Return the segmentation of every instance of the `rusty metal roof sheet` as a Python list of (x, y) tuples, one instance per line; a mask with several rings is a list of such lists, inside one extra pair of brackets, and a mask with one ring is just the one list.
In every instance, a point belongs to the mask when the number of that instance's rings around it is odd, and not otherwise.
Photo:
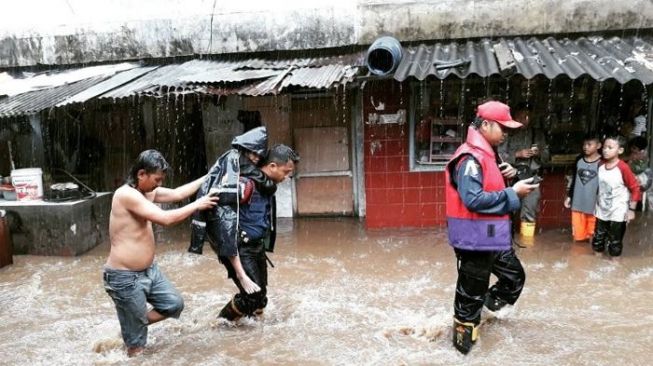
[(200, 84), (219, 83), (238, 83), (264, 79), (276, 76), (281, 72), (274, 70), (236, 70), (242, 64), (222, 61), (192, 60), (184, 63), (162, 66), (155, 70), (134, 81), (98, 97), (118, 99), (138, 95), (160, 96), (169, 93), (183, 93), (203, 91), (206, 87)]
[(160, 66), (140, 67), (136, 64), (123, 64), (96, 66), (53, 73), (40, 73), (27, 78), (15, 79), (7, 75), (3, 76), (0, 90), (13, 95), (0, 101), (0, 117), (30, 114), (52, 107), (59, 107), (74, 103), (81, 103), (93, 98), (106, 99), (117, 99), (140, 95), (160, 97), (165, 95), (191, 93), (237, 94), (254, 96), (279, 93), (282, 89), (292, 86), (310, 88), (328, 88), (337, 83), (345, 83), (352, 80), (364, 58), (363, 51), (350, 54), (317, 58), (275, 59), (252, 59), (236, 61), (226, 60), (193, 60), (179, 64)]
[(337, 83), (343, 83), (351, 81), (364, 61), (364, 52), (357, 52), (350, 54), (318, 58), (304, 58), (267, 60), (258, 58), (238, 61), (212, 60), (193, 60), (181, 64), (164, 66), (128, 84), (100, 96), (99, 98), (121, 98), (137, 95), (161, 96), (171, 93), (205, 92), (221, 95), (233, 94), (254, 96), (279, 93), (282, 89), (292, 86), (311, 88), (328, 88)]
[(296, 86), (308, 88), (317, 88), (319, 89), (332, 87), (331, 86), (336, 83), (346, 83), (352, 81), (357, 72), (358, 68), (347, 65), (334, 64), (315, 68), (301, 68), (290, 71), (289, 75), (281, 82), (281, 89), (290, 86)]
[(404, 48), (404, 55), (394, 75), (395, 80), (402, 81), (412, 77), (421, 80), (431, 77), (442, 79), (452, 75), (462, 78), (472, 75), (483, 77), (494, 75), (503, 75), (520, 74), (529, 79), (539, 75), (552, 79), (562, 75), (575, 79), (586, 75), (598, 81), (613, 79), (623, 84), (633, 80), (638, 80), (647, 85), (653, 84), (653, 39), (646, 37), (607, 38), (599, 37), (583, 37), (573, 40), (566, 38), (558, 39), (551, 37), (542, 39), (535, 37), (525, 39), (517, 38), (482, 39), (475, 41), (423, 44)]
[[(124, 98), (140, 94), (145, 94), (159, 89), (163, 86), (170, 87), (176, 87), (185, 84), (179, 80), (180, 75), (185, 75), (197, 65), (186, 63), (182, 64), (174, 64), (162, 66), (129, 83), (108, 92), (98, 97), (101, 99), (107, 98), (116, 99)], [(198, 60), (199, 63), (205, 62)]]
[(307, 67), (318, 67), (337, 64), (342, 65), (361, 66), (365, 66), (365, 51), (361, 51), (344, 54), (321, 57), (307, 58), (273, 59), (264, 59), (258, 58), (239, 61), (235, 62), (237, 69), (271, 69), (284, 70), (290, 67), (304, 68)]
[(272, 94), (278, 94), (284, 89), (290, 87), (296, 87), (316, 89), (322, 89), (329, 88), (337, 84), (343, 84), (352, 81), (355, 75), (358, 73), (359, 67), (353, 67), (349, 65), (330, 65), (316, 68), (308, 67), (297, 68), (291, 67), (277, 75), (262, 81), (259, 81), (242, 86), (208, 86), (205, 91), (210, 94), (223, 95), (238, 94), (236, 95), (258, 96)]
[(150, 66), (148, 67), (140, 67), (118, 73), (112, 77), (102, 81), (81, 92), (66, 99), (56, 105), (57, 108), (68, 104), (81, 103), (105, 93), (129, 82), (157, 68), (156, 66)]

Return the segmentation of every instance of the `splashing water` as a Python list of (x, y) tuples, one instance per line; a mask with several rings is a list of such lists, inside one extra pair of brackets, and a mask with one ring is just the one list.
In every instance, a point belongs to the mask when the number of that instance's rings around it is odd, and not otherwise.
[(231, 323), (215, 319), (219, 311), (236, 290), (208, 246), (203, 256), (186, 253), (187, 228), (166, 232), (168, 239), (157, 247), (157, 263), (185, 298), (185, 309), (179, 320), (167, 320), (150, 327), (146, 353), (131, 360), (125, 356), (114, 306), (102, 287), (101, 270), (109, 249), (103, 246), (77, 258), (16, 256), (14, 265), (0, 269), (0, 364), (124, 365), (193, 364), (225, 365), (250, 364), (388, 365), (407, 364), (451, 365), (455, 364), (488, 365), (524, 364), (577, 365), (646, 364), (652, 339), (650, 305), (653, 247), (648, 241), (643, 245), (629, 245), (648, 235), (645, 224), (653, 218), (649, 213), (629, 225), (622, 257), (616, 258), (593, 254), (588, 243), (572, 243), (568, 233), (548, 229), (537, 235), (533, 247), (517, 249), (527, 274), (526, 286), (519, 301), (508, 313), (492, 314), (484, 312), (480, 339), (469, 355), (461, 356), (451, 346), (452, 307), (456, 277), (456, 262), (443, 229), (365, 230), (357, 219), (301, 219), (280, 222), (277, 249), (271, 257), (276, 267), (269, 269), (269, 303), (263, 317)]

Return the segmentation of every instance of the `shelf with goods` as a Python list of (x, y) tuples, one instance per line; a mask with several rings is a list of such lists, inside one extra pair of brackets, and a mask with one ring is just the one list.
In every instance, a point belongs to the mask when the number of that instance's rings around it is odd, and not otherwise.
[(431, 125), (430, 148), (429, 163), (444, 163), (449, 160), (457, 148), (462, 144), (463, 140), (462, 125), (457, 118), (442, 118), (438, 119), (434, 119)]

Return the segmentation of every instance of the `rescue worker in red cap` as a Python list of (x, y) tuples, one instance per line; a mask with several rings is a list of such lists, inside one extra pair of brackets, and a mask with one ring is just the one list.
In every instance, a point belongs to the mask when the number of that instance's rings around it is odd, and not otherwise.
[[(506, 187), (505, 181), (516, 176), (516, 170), (507, 163), (502, 163), (497, 153), (497, 146), (504, 141), (509, 130), (521, 127), (521, 123), (513, 120), (508, 105), (495, 101), (489, 101), (478, 106), (476, 117), (468, 129), (466, 142), (460, 146), (448, 163), (446, 169), (446, 211), (449, 241), (457, 258), (458, 275), (454, 305), (453, 342), (455, 348), (464, 354), (468, 353), (477, 339), (483, 305), (493, 312), (508, 304), (513, 305), (520, 295), (525, 282), (525, 272), (512, 247), (510, 213), (520, 208), (520, 198), (537, 188), (539, 184), (532, 184), (532, 178), (518, 181), (511, 187)], [(488, 290), (490, 274), (494, 274), (499, 280)]]

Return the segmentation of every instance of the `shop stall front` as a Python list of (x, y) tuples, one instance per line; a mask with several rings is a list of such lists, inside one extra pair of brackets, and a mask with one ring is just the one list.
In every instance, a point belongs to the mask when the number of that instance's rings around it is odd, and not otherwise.
[[(365, 186), (368, 228), (445, 225), (444, 168), (454, 152), (465, 140), (468, 126), (475, 116), (477, 105), (489, 100), (498, 100), (511, 106), (514, 118), (518, 109), (523, 109), (529, 122), (527, 129), (532, 135), (533, 143), (540, 143), (543, 182), (538, 228), (569, 226), (570, 213), (563, 205), (569, 173), (576, 157), (582, 152), (583, 137), (589, 132), (603, 136), (617, 134), (633, 137), (633, 120), (641, 114), (650, 132), (650, 114), (644, 113), (651, 108), (652, 64), (653, 46), (648, 37), (582, 37), (577, 39), (535, 38), (488, 39), (415, 45), (404, 47), (403, 57), (392, 79), (368, 81), (363, 90), (363, 114), (365, 122)], [(408, 115), (407, 121), (386, 118), (399, 113)], [(642, 133), (650, 141), (650, 134)]]

